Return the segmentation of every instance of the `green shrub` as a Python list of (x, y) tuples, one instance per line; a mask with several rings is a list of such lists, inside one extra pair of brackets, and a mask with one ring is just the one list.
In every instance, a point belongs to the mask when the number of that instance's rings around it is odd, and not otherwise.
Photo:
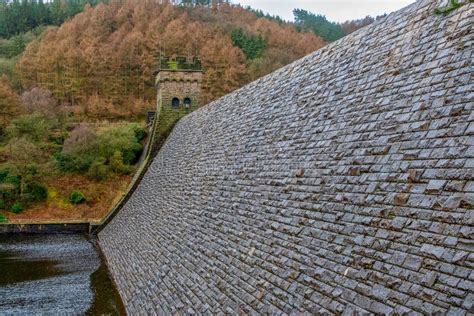
[(22, 212), (24, 208), (21, 202), (16, 202), (11, 206), (10, 211), (16, 214), (18, 214)]
[[(21, 201), (25, 203), (45, 201), (48, 195), (47, 187), (39, 182), (37, 180), (38, 171), (36, 166), (32, 164), (20, 168), (14, 167), (7, 168), (0, 171), (0, 209), (8, 209), (11, 204), (13, 206), (9, 209), (13, 212), (19, 212), (24, 208), (24, 204), (13, 203), (16, 201)], [(20, 189), (23, 185), (23, 190), (22, 195)]]
[(138, 141), (142, 141), (148, 134), (145, 128), (144, 128), (138, 124), (134, 123), (133, 123), (129, 125), (132, 129), (134, 133), (136, 138)]
[(85, 202), (85, 197), (82, 192), (78, 191), (74, 191), (70, 193), (69, 199), (72, 204), (79, 204)]
[(59, 145), (63, 145), (68, 136), (69, 135), (65, 132), (60, 132), (62, 133), (54, 133), (49, 135), (49, 140), (55, 144)]
[(19, 186), (14, 185), (9, 183), (1, 183), (0, 186), (0, 198), (4, 201), (11, 201), (16, 199), (19, 193)]
[(19, 175), (12, 175), (10, 174), (1, 182), (6, 183), (14, 185), (19, 185), (21, 180)]
[(102, 181), (107, 179), (110, 173), (109, 166), (105, 165), (106, 160), (104, 158), (100, 158), (98, 159), (92, 163), (87, 173), (87, 176), (91, 179), (97, 181)]
[(0, 208), (6, 208), (6, 201), (16, 200), (19, 190), (21, 180), (20, 176), (12, 173), (9, 169), (5, 168), (0, 171), (0, 198), (3, 202), (4, 206)]
[(146, 132), (138, 123), (127, 124), (116, 124), (103, 128), (96, 132), (88, 125), (82, 124), (77, 127), (71, 132), (69, 137), (65, 140), (62, 152), (54, 154), (51, 159), (51, 163), (61, 172), (87, 173), (89, 178), (99, 181), (106, 179), (111, 172), (126, 174), (130, 173), (132, 170), (129, 165), (133, 164), (139, 160), (143, 147), (140, 141), (146, 136)]
[(122, 154), (123, 158), (123, 162), (128, 165), (131, 165), (137, 163), (141, 155), (143, 149), (141, 146), (133, 149), (130, 149), (124, 150)]
[(109, 165), (112, 171), (116, 173), (127, 174), (128, 174), (132, 171), (130, 166), (124, 164), (123, 161), (122, 154), (118, 151), (117, 150), (109, 160)]
[(94, 159), (92, 155), (83, 155), (69, 154), (60, 152), (53, 155), (51, 159), (51, 162), (55, 168), (62, 172), (71, 172), (84, 173), (88, 171)]
[(109, 159), (116, 151), (120, 151), (122, 154), (123, 162), (126, 164), (132, 164), (138, 160), (142, 150), (142, 146), (135, 135), (133, 127), (134, 124), (122, 124), (102, 129), (98, 134), (97, 139), (98, 155)]
[(6, 223), (7, 221), (6, 217), (5, 216), (5, 215), (0, 213), (0, 223)]
[(7, 169), (1, 169), (0, 172), (0, 182), (4, 182), (4, 180), (8, 177), (9, 173), (9, 170)]
[[(18, 170), (13, 166), (8, 166), (0, 171), (0, 183), (5, 184), (10, 184), (15, 186), (20, 185), (21, 180), (21, 176), (18, 174)], [(28, 165), (29, 169), (25, 169), (25, 171), (30, 172), (34, 172), (34, 174), (37, 174), (37, 169), (35, 165)]]
[(25, 137), (34, 142), (45, 141), (48, 137), (49, 133), (52, 128), (52, 124), (50, 120), (42, 115), (38, 114), (30, 114), (21, 116), (13, 120), (7, 128), (7, 132), (11, 138), (16, 137), (18, 138)]
[(39, 170), (37, 165), (33, 163), (29, 163), (29, 164), (25, 166), (25, 170), (29, 175), (33, 176), (37, 176), (39, 174)]
[(29, 183), (26, 187), (26, 192), (27, 196), (26, 198), (30, 201), (38, 202), (47, 200), (48, 195), (48, 191), (46, 186), (38, 182), (31, 182), (33, 183)]

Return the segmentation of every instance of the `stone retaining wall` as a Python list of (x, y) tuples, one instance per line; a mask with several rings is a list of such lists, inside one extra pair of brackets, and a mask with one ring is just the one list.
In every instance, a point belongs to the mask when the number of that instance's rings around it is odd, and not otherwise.
[(126, 206), (99, 235), (100, 243), (129, 314), (270, 314), (327, 313), (332, 314), (369, 313), (472, 313), (474, 280), (474, 138), (472, 32), (473, 4), (465, 5), (446, 16), (435, 16), (432, 10), (442, 2), (422, 0), (208, 105), (182, 119), (175, 128)]
[(68, 223), (58, 224), (47, 223), (43, 224), (0, 224), (0, 235), (5, 234), (69, 234), (85, 234), (89, 233), (89, 223)]

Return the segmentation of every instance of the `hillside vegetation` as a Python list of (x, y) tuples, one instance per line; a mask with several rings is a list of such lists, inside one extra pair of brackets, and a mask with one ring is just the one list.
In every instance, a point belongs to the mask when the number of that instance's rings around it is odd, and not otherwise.
[(311, 33), (301, 33), (292, 25), (270, 21), (240, 7), (224, 4), (214, 7), (181, 7), (150, 1), (139, 1), (127, 0), (98, 5), (94, 8), (86, 6), (85, 11), (59, 27), (47, 30), (41, 41), (35, 41), (30, 44), (17, 64), (16, 75), (22, 87), (27, 88), (37, 86), (50, 90), (58, 100), (75, 107), (77, 112), (93, 118), (114, 118), (140, 114), (155, 98), (154, 78), (153, 74), (160, 51), (170, 55), (200, 55), (204, 71), (203, 87), (205, 100), (209, 101), (221, 96), (255, 79), (295, 60), (323, 46), (323, 41)]
[(126, 0), (103, 3), (83, 1), (84, 10), (59, 26), (44, 26), (40, 23), (19, 26), (0, 41), (0, 56), (3, 76), (0, 81), (0, 206), (2, 218), (10, 221), (99, 219), (126, 188), (142, 150), (146, 135), (141, 122), (145, 109), (153, 109), (155, 105), (154, 71), (159, 54), (200, 56), (204, 70), (203, 90), (205, 101), (210, 101), (299, 58), (324, 45), (323, 41), (311, 33), (298, 31), (294, 25), (264, 18), (249, 10), (223, 3), (216, 5), (185, 3), (179, 6), (155, 1)]
[(156, 88), (153, 80), (159, 54), (172, 55), (198, 56), (201, 60), (204, 72), (202, 85), (204, 102), (209, 102), (301, 57), (344, 35), (346, 26), (351, 32), (370, 20), (342, 25), (331, 23), (323, 17), (301, 10), (295, 10), (296, 23), (290, 23), (256, 10), (233, 5), (221, 0), (158, 1), (154, 0), (56, 0), (45, 2), (30, 0), (16, 0), (8, 2), (0, 0), (0, 221), (85, 220), (100, 219), (127, 187), (146, 141), (143, 117), (145, 111), (156, 107)]
[(13, 0), (0, 0), (0, 38), (7, 38), (26, 33), (40, 26), (49, 25), (60, 25), (67, 19), (82, 11), (85, 5), (95, 5), (103, 0)]
[(0, 81), (0, 106), (3, 110), (0, 123), (2, 134), (0, 145), (0, 209), (9, 211), (8, 218), (12, 221), (62, 219), (74, 220), (85, 219), (99, 219), (126, 187), (128, 182), (142, 151), (146, 135), (145, 129), (139, 123), (98, 121), (89, 123), (73, 117), (53, 98), (50, 91), (38, 87), (25, 91), (19, 97), (4, 76)]

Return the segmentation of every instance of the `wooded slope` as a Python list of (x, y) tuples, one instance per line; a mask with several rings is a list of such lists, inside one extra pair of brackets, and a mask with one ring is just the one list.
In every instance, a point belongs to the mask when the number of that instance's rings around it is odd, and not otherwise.
[(16, 68), (16, 75), (23, 89), (38, 85), (53, 92), (54, 96), (63, 102), (72, 105), (89, 117), (117, 117), (138, 114), (151, 105), (155, 97), (153, 75), (160, 50), (167, 54), (196, 55), (201, 58), (204, 70), (203, 88), (205, 100), (210, 101), (301, 57), (323, 46), (324, 42), (312, 33), (299, 33), (292, 24), (282, 24), (259, 17), (254, 13), (239, 7), (223, 4), (216, 8), (204, 7), (187, 8), (149, 1), (126, 0), (85, 8), (84, 12), (57, 28), (50, 28), (40, 41), (34, 41), (28, 46)]

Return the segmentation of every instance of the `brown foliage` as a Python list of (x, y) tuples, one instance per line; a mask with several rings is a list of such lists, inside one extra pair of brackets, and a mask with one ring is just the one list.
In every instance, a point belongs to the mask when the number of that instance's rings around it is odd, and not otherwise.
[(19, 103), (18, 96), (11, 86), (7, 77), (3, 75), (0, 79), (0, 128), (2, 133), (4, 129), (15, 115), (19, 114), (19, 109), (18, 105)]
[[(224, 4), (214, 8), (188, 8), (176, 7), (166, 2), (129, 0), (101, 4), (94, 8), (89, 7), (59, 28), (49, 28), (41, 42), (30, 43), (18, 64), (16, 73), (24, 87), (39, 86), (52, 92), (55, 97), (74, 106), (79, 105), (85, 114), (95, 117), (125, 116), (139, 113), (148, 104), (153, 104), (155, 98), (154, 71), (160, 50), (164, 50), (167, 55), (200, 55), (204, 69), (204, 96), (207, 101), (213, 100), (322, 46), (323, 42), (312, 34), (298, 33), (292, 25), (279, 25), (236, 6)], [(229, 36), (232, 31), (241, 28), (250, 34), (262, 34), (267, 42), (267, 49), (263, 56), (257, 60), (247, 61), (239, 48), (233, 46)]]
[(375, 21), (385, 17), (387, 15), (386, 14), (375, 17), (367, 16), (365, 18), (361, 19), (347, 21), (341, 24), (342, 29), (343, 29), (346, 34), (349, 34), (371, 24)]
[[(47, 202), (36, 204), (19, 214), (7, 213), (8, 220), (12, 223), (25, 223), (51, 221), (51, 222), (64, 221), (78, 221), (99, 220), (104, 217), (110, 208), (122, 195), (131, 179), (129, 175), (112, 176), (109, 180), (101, 182), (95, 182), (90, 180), (83, 176), (74, 174), (75, 175), (49, 176), (45, 176), (41, 180), (48, 188), (49, 194)], [(78, 190), (84, 193), (87, 202), (79, 205), (71, 205), (69, 201), (69, 195), (73, 190)]]

